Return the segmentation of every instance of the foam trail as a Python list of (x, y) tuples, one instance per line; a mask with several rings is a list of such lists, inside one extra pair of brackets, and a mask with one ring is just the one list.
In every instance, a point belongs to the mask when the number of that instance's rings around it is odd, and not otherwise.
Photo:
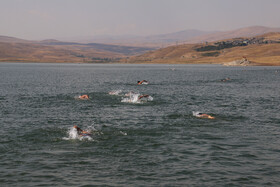
[(139, 94), (135, 94), (131, 93), (130, 96), (122, 99), (121, 102), (130, 103), (141, 103), (141, 101), (137, 98), (141, 95)]
[(120, 135), (121, 133), (122, 135), (127, 136), (127, 133), (122, 131), (120, 131)]
[(120, 95), (122, 92), (122, 90), (113, 90), (108, 93), (110, 95)]

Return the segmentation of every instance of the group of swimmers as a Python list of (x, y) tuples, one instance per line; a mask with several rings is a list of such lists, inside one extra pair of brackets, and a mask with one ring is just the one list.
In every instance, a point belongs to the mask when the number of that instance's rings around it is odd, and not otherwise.
[[(83, 100), (88, 100), (89, 99), (89, 95), (83, 94), (85, 95), (81, 95), (77, 97), (80, 99)], [(144, 84), (148, 84), (150, 83), (146, 80), (141, 80), (143, 81), (138, 81), (137, 84), (139, 85)], [(139, 98), (140, 99), (144, 97), (148, 97), (148, 95), (140, 95)], [(109, 92), (110, 95), (115, 95), (119, 93)]]
[[(86, 131), (83, 130), (76, 125), (74, 125), (73, 128), (76, 129), (79, 136), (90, 136), (91, 134), (90, 132)], [(199, 113), (195, 114), (196, 117), (206, 119), (214, 119), (216, 118), (212, 116), (204, 113)], [(138, 98), (139, 102), (142, 98), (146, 98), (151, 97), (147, 94), (142, 94), (144, 95), (139, 95)], [(88, 100), (89, 98), (89, 96), (85, 94), (86, 95), (82, 95), (77, 98), (84, 100)], [(149, 84), (149, 82), (145, 80), (141, 80), (143, 81), (138, 81), (137, 83), (138, 85), (145, 84)], [(126, 96), (130, 96), (130, 95), (134, 94), (134, 92), (130, 92), (126, 94)], [(227, 79), (223, 79), (220, 81), (227, 81), (231, 79), (229, 78), (225, 78)], [(114, 93), (109, 92), (110, 95), (114, 95)]]

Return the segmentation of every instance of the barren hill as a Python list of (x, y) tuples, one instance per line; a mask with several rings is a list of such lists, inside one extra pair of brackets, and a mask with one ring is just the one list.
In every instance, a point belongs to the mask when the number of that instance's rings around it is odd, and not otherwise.
[(163, 34), (144, 36), (135, 36), (131, 35), (115, 36), (96, 36), (88, 37), (68, 38), (67, 40), (81, 43), (95, 43), (112, 44), (119, 45), (138, 46), (144, 47), (142, 46), (151, 47), (166, 47), (172, 45), (178, 44), (193, 43), (200, 43), (208, 41), (209, 42), (220, 40), (233, 38), (240, 37), (251, 37), (271, 32), (280, 32), (280, 28), (272, 28), (260, 26), (254, 26), (250, 27), (247, 27), (239, 29), (232, 30), (226, 31), (205, 31), (193, 29), (189, 29), (177, 32)]
[(280, 28), (272, 28), (260, 26), (251, 26), (253, 27), (248, 27), (235, 30), (220, 32), (213, 33), (195, 37), (191, 38), (192, 39), (185, 40), (185, 43), (194, 43), (211, 42), (219, 40), (229, 39), (233, 38), (244, 37), (252, 37), (260, 35), (267, 33), (276, 32), (280, 32)]
[[(14, 37), (0, 36), (0, 61), (18, 61), (41, 62), (104, 62), (159, 63), (220, 63), (234, 60), (243, 56), (247, 56), (251, 60), (260, 63), (273, 63), (279, 64), (280, 34), (280, 29), (256, 26), (224, 32), (206, 33), (202, 31), (194, 30), (187, 30), (175, 33), (151, 36), (142, 38), (142, 44), (147, 45), (158, 45), (157, 41), (166, 42), (166, 45), (171, 47), (164, 48), (154, 51), (157, 48), (151, 47), (136, 46), (140, 43), (133, 43), (133, 46), (95, 43), (88, 43), (66, 42), (55, 40), (32, 41), (15, 38)], [(188, 41), (181, 45), (175, 45), (180, 43), (180, 41)], [(132, 36), (126, 43), (134, 41)]]
[(90, 37), (72, 38), (74, 39), (69, 38), (68, 40), (77, 42), (90, 43), (97, 43), (110, 44), (121, 45), (149, 47), (158, 47), (172, 45), (176, 44), (176, 42), (180, 42), (185, 41), (194, 37), (201, 36), (216, 32), (217, 31), (204, 31), (192, 29), (187, 29), (189, 30), (184, 30), (182, 31), (164, 34), (153, 35), (145, 36), (133, 36), (129, 35), (119, 36), (94, 36)]
[(5, 36), (0, 36), (0, 42), (13, 43), (32, 43), (32, 41), (21, 39), (13, 37)]
[(125, 62), (130, 63), (212, 63), (219, 64), (236, 60), (243, 58), (244, 56), (256, 64), (271, 65), (280, 65), (280, 33), (270, 33), (262, 35), (255, 37), (251, 37), (237, 38), (226, 40), (221, 40), (216, 42), (212, 42), (201, 44), (187, 44), (175, 46), (172, 46), (154, 51), (149, 52), (143, 55), (132, 57)]
[(29, 43), (8, 43), (0, 42), (0, 61), (8, 62), (11, 61), (18, 62), (16, 61), (23, 62), (74, 62), (79, 62), (107, 61), (124, 57), (122, 54), (115, 53), (98, 50), (90, 49), (84, 50), (80, 48), (71, 47), (51, 46), (44, 46), (39, 44)]
[(155, 48), (140, 47), (136, 47), (113, 45), (101, 44), (93, 43), (85, 44), (77, 43), (63, 42), (56, 40), (30, 41), (11, 37), (1, 36), (0, 39), (0, 61), (16, 61), (39, 62), (106, 62), (117, 61), (121, 58), (129, 56), (138, 54), (142, 54), (150, 50), (152, 50)]

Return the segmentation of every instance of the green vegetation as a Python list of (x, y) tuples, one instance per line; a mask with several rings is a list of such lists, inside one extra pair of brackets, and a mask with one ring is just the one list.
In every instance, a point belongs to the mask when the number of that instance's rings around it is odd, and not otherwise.
[(215, 57), (219, 56), (220, 52), (209, 52), (207, 53), (202, 53), (202, 56), (205, 57)]
[(234, 43), (224, 42), (219, 42), (221, 43), (217, 43), (217, 45), (209, 45), (201, 47), (196, 49), (197, 52), (207, 51), (220, 50), (224, 49), (229, 48), (240, 46), (247, 46), (247, 44), (245, 43), (236, 43), (238, 44)]
[(103, 58), (93, 57), (92, 60), (92, 62), (97, 63), (106, 63), (119, 61), (121, 58)]

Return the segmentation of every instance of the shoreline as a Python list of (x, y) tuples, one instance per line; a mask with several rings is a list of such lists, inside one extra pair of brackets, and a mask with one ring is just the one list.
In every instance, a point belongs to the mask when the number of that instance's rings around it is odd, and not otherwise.
[(132, 64), (139, 65), (180, 65), (219, 65), (227, 67), (243, 67), (262, 66), (276, 66), (274, 67), (280, 66), (280, 63), (257, 63), (255, 62), (250, 64), (244, 65), (226, 65), (226, 63), (218, 63), (208, 62), (210, 63), (202, 62), (197, 63), (189, 62), (191, 63), (186, 63), (178, 62), (180, 63), (172, 62), (172, 61), (169, 63), (160, 63), (142, 62), (135, 63), (119, 62), (46, 62), (24, 61), (0, 61), (0, 63), (18, 63), (23, 64), (27, 63), (42, 64), (88, 64), (100, 64), (98, 65), (107, 64), (121, 64), (134, 65)]

